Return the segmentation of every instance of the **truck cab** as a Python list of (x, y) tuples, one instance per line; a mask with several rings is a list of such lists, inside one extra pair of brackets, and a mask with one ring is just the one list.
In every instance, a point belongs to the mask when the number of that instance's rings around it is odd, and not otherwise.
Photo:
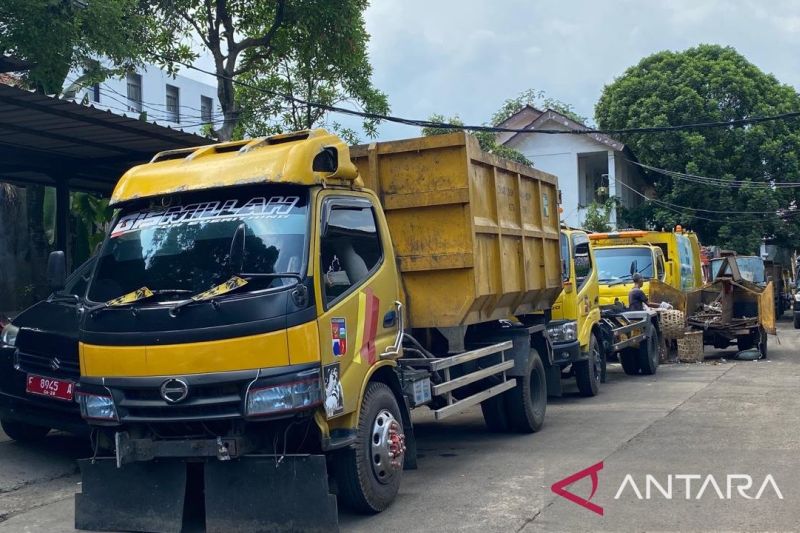
[(590, 246), (587, 234), (581, 230), (562, 228), (560, 237), (563, 289), (552, 308), (552, 319), (548, 325), (548, 332), (553, 343), (554, 363), (559, 367), (559, 372), (569, 367), (569, 375), (575, 377), (580, 393), (585, 396), (595, 396), (598, 391), (598, 385), (603, 379), (605, 361), (602, 352), (598, 324), (600, 320), (598, 275), (593, 251)]

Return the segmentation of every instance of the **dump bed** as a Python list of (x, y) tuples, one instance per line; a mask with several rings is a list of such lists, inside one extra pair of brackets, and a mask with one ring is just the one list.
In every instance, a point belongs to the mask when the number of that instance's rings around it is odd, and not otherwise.
[(375, 191), (381, 199), (399, 263), (411, 327), (450, 327), (500, 319), (550, 308), (561, 289), (557, 177), (483, 152), (474, 137), (461, 133), (443, 135), (351, 147), (351, 156), (367, 187)]

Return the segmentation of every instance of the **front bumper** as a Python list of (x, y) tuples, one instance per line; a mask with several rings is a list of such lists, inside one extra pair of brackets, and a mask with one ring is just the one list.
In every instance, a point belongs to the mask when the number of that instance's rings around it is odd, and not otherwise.
[(64, 401), (29, 395), (26, 391), (27, 374), (14, 368), (14, 348), (2, 347), (0, 351), (0, 414), (3, 418), (51, 428), (79, 435), (89, 434), (90, 428), (81, 417), (77, 403)]
[(555, 364), (564, 365), (588, 359), (586, 354), (581, 351), (579, 340), (575, 340), (575, 341), (563, 343), (552, 343), (553, 353), (553, 361)]

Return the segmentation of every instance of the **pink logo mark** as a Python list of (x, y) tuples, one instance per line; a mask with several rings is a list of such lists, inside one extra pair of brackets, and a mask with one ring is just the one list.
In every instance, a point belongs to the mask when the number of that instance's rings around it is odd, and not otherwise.
[[(593, 512), (602, 516), (604, 513), (603, 508), (595, 504), (590, 501), (597, 489), (599, 483), (598, 472), (603, 469), (603, 461), (600, 462), (587, 468), (577, 472), (555, 483), (551, 486), (551, 490), (556, 494), (565, 498)], [(592, 483), (592, 490), (587, 500), (567, 490), (566, 487), (583, 478), (590, 475)]]

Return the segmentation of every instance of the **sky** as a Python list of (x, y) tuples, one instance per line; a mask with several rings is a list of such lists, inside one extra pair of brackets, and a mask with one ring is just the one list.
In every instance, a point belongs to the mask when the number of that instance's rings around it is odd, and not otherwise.
[[(780, 81), (800, 89), (800, 0), (665, 0), (661, 1), (605, 0), (373, 0), (364, 17), (371, 37), (369, 48), (374, 85), (388, 95), (392, 115), (426, 120), (431, 114), (458, 115), (467, 125), (485, 123), (505, 100), (529, 88), (545, 91), (547, 95), (573, 105), (580, 116), (592, 117), (602, 88), (644, 57), (660, 50), (682, 50), (704, 43), (730, 45), (764, 71), (774, 74)], [(385, 122), (380, 126), (378, 141), (419, 135), (419, 128)], [(351, 118), (334, 117), (348, 126), (359, 123)]]

